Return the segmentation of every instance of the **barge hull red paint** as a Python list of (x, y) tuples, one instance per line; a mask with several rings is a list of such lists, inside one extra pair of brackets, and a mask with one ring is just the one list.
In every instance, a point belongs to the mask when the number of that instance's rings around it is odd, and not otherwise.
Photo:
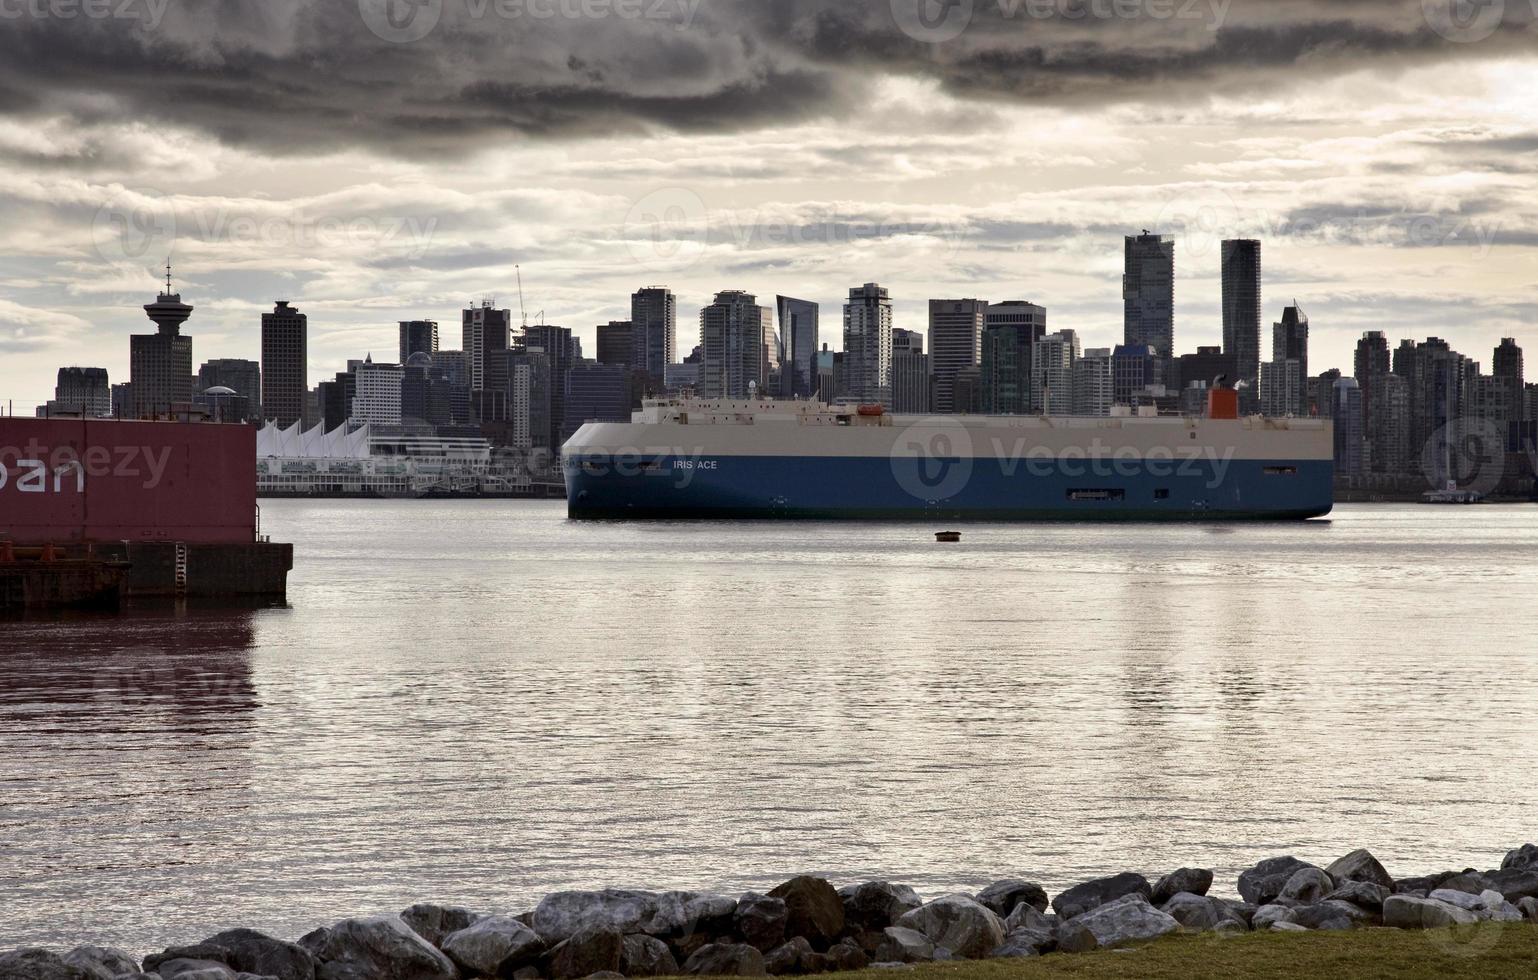
[(102, 420), (0, 418), (0, 532), (20, 543), (36, 542), (103, 541), (213, 543), (250, 543), (256, 539), (256, 483), (255, 428), (242, 425)]

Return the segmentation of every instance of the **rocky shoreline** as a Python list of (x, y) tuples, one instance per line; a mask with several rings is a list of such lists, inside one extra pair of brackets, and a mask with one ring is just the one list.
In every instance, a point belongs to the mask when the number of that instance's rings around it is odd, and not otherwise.
[(34, 947), (0, 954), (0, 980), (456, 980), (481, 977), (540, 980), (688, 975), (723, 976), (799, 975), (879, 967), (899, 969), (934, 961), (1054, 955), (1126, 947), (1178, 932), (1309, 931), (1385, 927), (1408, 929), (1476, 928), (1485, 923), (1538, 923), (1538, 845), (1527, 844), (1508, 853), (1499, 868), (1394, 879), (1369, 851), (1359, 849), (1321, 868), (1289, 856), (1266, 859), (1238, 875), (1238, 900), (1211, 897), (1212, 871), (1185, 867), (1155, 879), (1129, 872), (1079, 884), (1051, 898), (1041, 886), (1020, 878), (1003, 879), (974, 894), (948, 894), (925, 902), (909, 887), (879, 880), (837, 888), (822, 878), (798, 876), (763, 894), (726, 895), (610, 889), (553, 893), (523, 914), (479, 914), (463, 908), (421, 904), (394, 915), (347, 919), (290, 942), (240, 928), (136, 960), (121, 950), (85, 945), (63, 954)]

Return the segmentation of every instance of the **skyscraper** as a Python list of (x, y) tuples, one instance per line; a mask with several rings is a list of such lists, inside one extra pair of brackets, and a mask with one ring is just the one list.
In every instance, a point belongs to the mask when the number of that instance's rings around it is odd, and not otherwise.
[(374, 363), (371, 356), (354, 371), (355, 388), (349, 420), (356, 424), (369, 424), (396, 427), (402, 423), (402, 399), (404, 372), (403, 365)]
[(1016, 415), (1029, 413), (1031, 409), (1032, 354), (1036, 341), (1045, 333), (1038, 333), (1039, 326), (1028, 320), (1013, 322), (1003, 319), (992, 321), (994, 308), (990, 305), (982, 334), (979, 379), (982, 413), (993, 415)]
[(893, 328), (892, 407), (894, 412), (904, 414), (928, 414), (931, 410), (931, 377), (929, 356), (923, 352), (923, 335), (918, 332)]
[(1410, 463), (1409, 443), (1410, 409), (1409, 385), (1405, 378), (1396, 373), (1376, 374), (1371, 389), (1371, 400), (1364, 403), (1366, 417), (1367, 465), (1373, 473), (1398, 474), (1408, 471)]
[(1270, 417), (1300, 416), (1306, 397), (1306, 385), (1301, 366), (1297, 359), (1274, 359), (1262, 364), (1259, 382), (1261, 414)]
[(1391, 357), (1387, 337), (1383, 331), (1367, 331), (1358, 342), (1354, 356), (1353, 375), (1361, 390), (1364, 407), (1366, 431), (1369, 441), (1373, 434), (1374, 416), (1372, 410), (1374, 399), (1373, 390), (1377, 379), (1392, 372)]
[(699, 391), (703, 398), (746, 399), (751, 391), (761, 395), (771, 394), (767, 389), (771, 362), (770, 349), (774, 336), (772, 311), (757, 305), (756, 296), (742, 291), (728, 290), (716, 294), (713, 303), (701, 310), (700, 316), (703, 357), (700, 370)]
[(1333, 381), (1333, 390), (1330, 397), (1331, 407), (1330, 416), (1334, 419), (1335, 460), (1336, 474), (1349, 477), (1361, 476), (1365, 471), (1364, 461), (1365, 435), (1365, 413), (1360, 384), (1353, 378), (1344, 377)]
[[(199, 368), (194, 387), (194, 396), (214, 387), (228, 387), (236, 393), (236, 399), (230, 404), (220, 406), (225, 408), (236, 407), (242, 411), (241, 419), (252, 422), (264, 421), (260, 410), (261, 388), (261, 368), (257, 361), (233, 358), (221, 358), (208, 360)], [(227, 416), (225, 421), (231, 421), (232, 417)]]
[(1145, 230), (1140, 236), (1127, 236), (1124, 245), (1124, 269), (1123, 288), (1124, 310), (1124, 343), (1128, 345), (1146, 345), (1154, 348), (1160, 357), (1173, 357), (1174, 243)]
[(929, 300), (929, 350), (934, 381), (933, 396), (933, 409), (936, 413), (947, 414), (959, 411), (954, 394), (955, 379), (958, 373), (967, 368), (980, 366), (982, 332), (989, 304), (979, 299)]
[(1503, 338), (1500, 345), (1494, 350), (1492, 369), (1493, 376), (1501, 380), (1502, 386), (1506, 390), (1513, 419), (1520, 422), (1525, 418), (1524, 404), (1525, 387), (1523, 350), (1513, 338)]
[(676, 300), (672, 291), (665, 287), (655, 286), (641, 289), (632, 295), (631, 320), (635, 350), (630, 364), (637, 369), (645, 371), (655, 387), (661, 388), (665, 383), (666, 366), (674, 362), (676, 349)]
[[(581, 343), (568, 328), (546, 324), (526, 326), (516, 342), (515, 349), (543, 353), (548, 361), (549, 379), (549, 403), (546, 435), (533, 437), (554, 450), (558, 450), (562, 443), (561, 429), (565, 421), (566, 389), (566, 375), (582, 358)], [(509, 359), (503, 355), (500, 376), (507, 378)], [(504, 380), (504, 389), (509, 392), (509, 411), (516, 393)]]
[(1261, 243), (1257, 240), (1225, 240), (1222, 244), (1222, 322), (1224, 352), (1236, 358), (1239, 376), (1233, 380), (1257, 383), (1261, 357), (1262, 279)]
[(891, 405), (891, 374), (893, 310), (888, 290), (873, 282), (849, 290), (848, 301), (844, 307), (845, 379), (848, 396), (865, 403)]
[(629, 367), (634, 361), (635, 350), (633, 325), (631, 321), (612, 321), (597, 326), (597, 345), (596, 358), (597, 362), (604, 365)]
[(273, 313), (262, 315), (261, 334), (261, 379), (262, 383), (261, 404), (266, 416), (281, 426), (287, 427), (303, 420), (307, 390), (307, 317), (285, 301), (277, 301)]
[(1073, 330), (1062, 330), (1037, 339), (1032, 359), (1031, 413), (1036, 414), (1066, 415), (1072, 412), (1075, 401), (1073, 382), (1075, 365), (1081, 354), (1080, 340)]
[(106, 369), (93, 367), (65, 367), (58, 370), (54, 399), (48, 408), (81, 413), (86, 417), (103, 418), (112, 416), (112, 402), (111, 387)]
[(402, 365), (407, 364), (414, 353), (436, 355), (439, 350), (439, 325), (437, 321), (429, 320), (399, 321), (399, 360)]
[(1295, 301), (1293, 305), (1285, 308), (1282, 319), (1273, 325), (1272, 361), (1297, 361), (1300, 376), (1299, 387), (1292, 402), (1288, 403), (1286, 413), (1301, 417), (1307, 415), (1307, 380), (1310, 376), (1308, 370), (1309, 319)]
[(165, 292), (158, 294), (156, 302), (145, 306), (144, 311), (157, 326), (157, 333), (130, 336), (130, 383), (134, 418), (144, 418), (169, 413), (175, 405), (192, 403), (192, 337), (181, 335), (180, 328), (194, 311), (192, 306), (181, 302), (180, 294), (172, 293), (170, 266), (168, 262)]
[(506, 421), (506, 352), (509, 348), (511, 324), (510, 310), (496, 310), (488, 299), (477, 306), (462, 311), (462, 348), (468, 358), (472, 416), (479, 423)]
[(817, 303), (778, 295), (776, 301), (781, 342), (785, 345), (786, 363), (782, 365), (782, 394), (798, 398), (809, 397), (816, 393), (816, 358), (819, 342), (819, 307)]
[(1073, 398), (1071, 410), (1073, 415), (1085, 417), (1102, 417), (1110, 415), (1111, 409), (1115, 402), (1115, 392), (1112, 349), (1108, 348), (1086, 349), (1074, 363), (1072, 388)]

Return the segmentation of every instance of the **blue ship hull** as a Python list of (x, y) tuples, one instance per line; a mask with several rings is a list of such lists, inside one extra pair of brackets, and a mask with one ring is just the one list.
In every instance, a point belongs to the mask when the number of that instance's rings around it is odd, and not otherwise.
[(1082, 521), (1300, 520), (1327, 515), (1332, 508), (1333, 463), (1319, 460), (1185, 460), (1176, 464), (1131, 460), (1100, 468), (1081, 460), (1023, 463), (992, 458), (892, 462), (884, 457), (796, 456), (721, 456), (707, 459), (667, 456), (627, 458), (590, 453), (569, 455), (564, 464), (570, 518), (583, 519), (827, 519), (831, 520)]

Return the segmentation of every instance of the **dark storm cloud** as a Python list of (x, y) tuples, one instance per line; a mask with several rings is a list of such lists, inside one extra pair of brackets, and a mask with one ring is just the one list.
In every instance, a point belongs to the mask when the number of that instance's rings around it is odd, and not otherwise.
[(441, 16), (424, 38), (391, 37), (403, 21), (380, 21), (379, 12), (404, 0), (128, 0), (129, 18), (57, 17), (60, 0), (0, 0), (0, 114), (17, 117), (55, 115), (90, 124), (135, 118), (192, 127), (276, 155), (358, 145), (416, 156), (465, 151), (477, 137), (571, 138), (660, 128), (688, 132), (724, 132), (817, 117), (850, 118), (866, 106), (871, 81), (889, 75), (928, 78), (960, 98), (1073, 104), (1136, 101), (1156, 104), (1362, 68), (1493, 56), (1533, 42), (1531, 0), (1510, 0), (1505, 21), (1476, 43), (1457, 43), (1429, 24), (1419, 0), (1070, 0), (960, 0), (973, 13), (960, 36), (936, 45), (902, 29), (894, 10), (931, 0), (565, 0), (441, 0)]

